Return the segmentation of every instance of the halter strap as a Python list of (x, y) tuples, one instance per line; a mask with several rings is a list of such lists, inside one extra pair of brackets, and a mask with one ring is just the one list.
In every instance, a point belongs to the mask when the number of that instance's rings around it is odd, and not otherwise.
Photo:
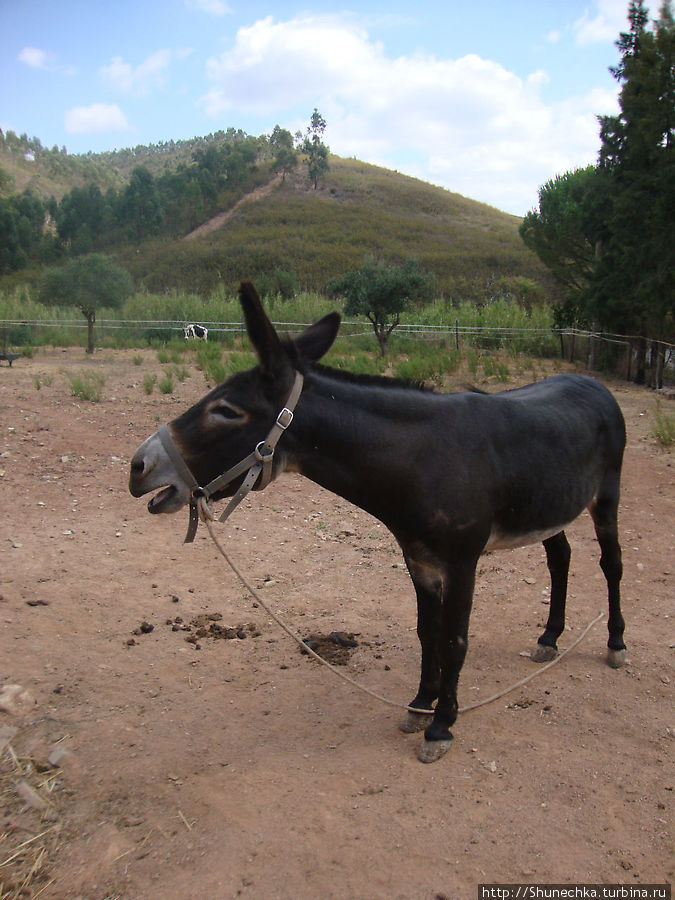
[(162, 425), (158, 432), (161, 442), (180, 476), (190, 488), (191, 493), (188, 528), (184, 542), (189, 543), (193, 541), (198, 527), (200, 506), (208, 503), (213, 494), (225, 487), (246, 471), (246, 476), (218, 520), (224, 522), (260, 479), (258, 490), (264, 489), (271, 481), (274, 452), (279, 439), (293, 421), (294, 411), (302, 391), (304, 379), (302, 373), (296, 371), (294, 383), (286, 404), (279, 413), (273, 426), (265, 439), (259, 443), (249, 455), (225, 472), (215, 478), (202, 488), (187, 465), (175, 443), (167, 424)]

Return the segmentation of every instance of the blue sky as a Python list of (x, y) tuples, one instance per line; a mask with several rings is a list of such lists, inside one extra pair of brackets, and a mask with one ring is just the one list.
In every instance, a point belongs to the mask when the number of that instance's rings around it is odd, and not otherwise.
[[(616, 38), (626, 27), (627, 0), (445, 0), (437, 2), (391, 0), (385, 5), (373, 0), (356, 0), (339, 7), (324, 0), (268, 2), (245, 0), (0, 0), (0, 128), (39, 137), (45, 146), (63, 145), (76, 154), (207, 134), (231, 126), (255, 135), (270, 132), (276, 123), (294, 132), (305, 129), (316, 106), (328, 122), (324, 139), (333, 152), (393, 168), (521, 216), (536, 205), (538, 187), (557, 174), (595, 162), (599, 145), (597, 115), (616, 111), (617, 86), (607, 69), (617, 61)], [(654, 0), (649, 11), (656, 18), (659, 4)]]

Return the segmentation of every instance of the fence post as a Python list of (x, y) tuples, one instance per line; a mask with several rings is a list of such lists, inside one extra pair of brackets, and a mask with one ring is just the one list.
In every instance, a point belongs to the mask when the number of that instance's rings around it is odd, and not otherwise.
[(654, 388), (658, 390), (663, 387), (663, 379), (665, 348), (661, 341), (656, 341), (656, 359), (654, 383)]
[(455, 325), (456, 348), (457, 351), (459, 351), (459, 329), (458, 320), (457, 318)]
[(631, 381), (631, 370), (632, 360), (633, 346), (631, 341), (628, 341), (627, 346), (627, 356), (626, 377), (626, 381)]

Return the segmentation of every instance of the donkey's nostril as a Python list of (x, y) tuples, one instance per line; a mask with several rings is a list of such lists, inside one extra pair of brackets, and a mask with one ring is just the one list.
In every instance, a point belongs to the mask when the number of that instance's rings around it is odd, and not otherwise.
[(145, 467), (143, 458), (139, 459), (133, 459), (131, 463), (131, 470), (134, 475), (142, 475)]

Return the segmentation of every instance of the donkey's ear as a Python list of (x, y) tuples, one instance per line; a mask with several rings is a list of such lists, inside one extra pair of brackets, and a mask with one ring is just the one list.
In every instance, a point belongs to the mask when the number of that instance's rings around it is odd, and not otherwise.
[(311, 361), (317, 361), (328, 351), (336, 339), (341, 319), (337, 312), (332, 312), (304, 330), (294, 341), (295, 345), (302, 356)]
[(263, 308), (255, 287), (251, 282), (245, 281), (240, 284), (239, 296), (246, 324), (247, 332), (259, 359), (262, 370), (267, 374), (275, 374), (287, 358), (277, 334)]

